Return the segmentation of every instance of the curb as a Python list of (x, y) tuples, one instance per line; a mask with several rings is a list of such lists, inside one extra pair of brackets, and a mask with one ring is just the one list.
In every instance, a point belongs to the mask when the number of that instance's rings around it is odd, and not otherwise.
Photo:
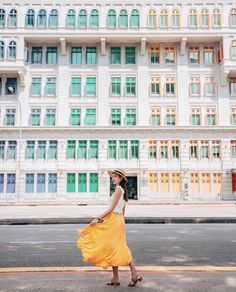
[[(193, 223), (197, 224), (202, 223), (236, 223), (236, 217), (125, 217), (125, 223), (130, 224), (159, 224), (182, 223), (189, 223), (187, 224)], [(40, 224), (87, 224), (95, 217), (85, 217), (83, 218), (30, 218), (4, 219), (0, 219), (0, 225), (17, 225)]]
[[(202, 206), (206, 205), (207, 206), (235, 206), (236, 204), (236, 198), (235, 200), (215, 201), (196, 201), (192, 200), (188, 201), (135, 201), (129, 201), (128, 205), (132, 205), (134, 206), (141, 205), (139, 206), (147, 205), (145, 206), (152, 205), (185, 205), (194, 206), (198, 205)], [(21, 203), (0, 203), (0, 207), (67, 207), (86, 206), (107, 205), (107, 201), (97, 201), (93, 202), (89, 201), (84, 201), (86, 202), (73, 202), (75, 203), (66, 202), (58, 203), (60, 202), (46, 203), (32, 203), (34, 202), (28, 203), (23, 202)]]
[[(67, 267), (20, 267), (4, 268), (0, 268), (0, 274), (17, 273), (26, 273), (43, 272), (47, 273), (48, 272), (110, 272), (111, 268), (105, 269), (100, 268), (102, 267), (88, 266), (71, 266)], [(208, 272), (236, 272), (236, 266), (136, 266), (136, 269), (140, 271), (153, 272), (160, 271), (158, 272), (173, 271), (185, 271)], [(129, 267), (121, 266), (120, 265), (119, 270), (122, 271), (130, 271)]]

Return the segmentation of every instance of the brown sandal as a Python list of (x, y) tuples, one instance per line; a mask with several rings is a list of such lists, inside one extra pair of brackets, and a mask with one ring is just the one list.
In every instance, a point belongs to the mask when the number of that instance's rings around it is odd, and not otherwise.
[(128, 286), (133, 287), (137, 284), (138, 281), (142, 282), (141, 281), (143, 280), (142, 276), (137, 276), (136, 279), (131, 278), (131, 281), (128, 285)]
[(115, 282), (111, 279), (110, 281), (105, 284), (107, 285), (120, 286), (120, 282)]

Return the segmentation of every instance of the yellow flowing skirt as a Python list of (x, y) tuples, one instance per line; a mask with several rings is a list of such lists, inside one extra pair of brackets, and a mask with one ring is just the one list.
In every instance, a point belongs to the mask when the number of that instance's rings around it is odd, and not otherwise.
[(129, 264), (133, 259), (131, 252), (127, 244), (126, 239), (126, 235), (125, 222), (123, 213), (118, 213), (112, 212), (103, 218), (104, 221), (102, 223), (98, 223), (92, 226), (88, 225), (83, 228), (78, 230), (78, 236), (80, 237), (77, 241), (77, 247), (82, 250), (83, 262), (89, 262), (104, 269), (108, 269), (109, 266), (125, 266)]

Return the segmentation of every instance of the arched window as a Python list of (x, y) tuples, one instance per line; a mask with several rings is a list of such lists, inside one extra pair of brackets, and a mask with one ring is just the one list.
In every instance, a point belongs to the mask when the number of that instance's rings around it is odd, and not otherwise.
[(120, 11), (118, 23), (119, 27), (127, 27), (128, 25), (128, 15), (126, 10), (124, 9), (123, 9)]
[(116, 14), (115, 10), (112, 9), (108, 11), (107, 22), (107, 27), (116, 27)]
[(34, 27), (35, 25), (35, 13), (33, 9), (29, 9), (26, 15), (25, 24), (26, 27)]
[(5, 10), (4, 9), (0, 9), (0, 27), (5, 27)]
[(221, 14), (219, 10), (220, 9), (214, 9), (213, 11), (212, 22), (212, 26), (215, 27), (221, 27)]
[(0, 41), (0, 60), (3, 60), (5, 55), (5, 45), (3, 41)]
[(156, 11), (152, 9), (152, 10), (149, 11), (148, 18), (148, 27), (156, 27), (157, 25), (157, 16)]
[(236, 59), (236, 40), (233, 40), (231, 44), (231, 57), (232, 59)]
[(14, 59), (15, 61), (16, 57), (16, 43), (15, 41), (11, 41), (9, 44), (8, 49), (8, 59)]
[(236, 9), (234, 8), (232, 8), (230, 12), (230, 26), (235, 27), (236, 27)]
[(45, 9), (41, 9), (38, 14), (37, 21), (37, 26), (40, 27), (46, 27), (47, 23), (47, 14)]
[(81, 9), (83, 10), (80, 10), (78, 17), (78, 27), (87, 27), (87, 11), (85, 9)]
[(52, 28), (58, 27), (58, 13), (56, 9), (55, 9), (51, 10), (51, 11), (49, 15), (49, 19), (48, 26)]
[(179, 27), (180, 25), (180, 15), (178, 10), (176, 9), (174, 9), (172, 13), (172, 27)]
[(209, 13), (207, 9), (203, 9), (201, 12), (201, 27), (204, 28), (208, 28), (209, 26)]
[(73, 9), (71, 9), (67, 12), (66, 21), (66, 27), (71, 28), (69, 27), (75, 28), (76, 23), (76, 19), (75, 12)]
[(132, 10), (131, 14), (130, 23), (130, 27), (139, 27), (140, 25), (140, 20), (139, 11), (135, 9), (133, 10)]
[(9, 15), (8, 22), (8, 26), (11, 27), (17, 27), (17, 13), (16, 9), (11, 9)]
[(169, 24), (168, 19), (168, 13), (166, 9), (162, 9), (161, 11), (160, 18), (160, 27), (168, 27)]
[(195, 9), (191, 9), (189, 15), (189, 27), (194, 28), (196, 28), (198, 26), (197, 11)]
[(99, 27), (99, 15), (98, 10), (94, 9), (91, 11), (90, 18), (90, 27)]

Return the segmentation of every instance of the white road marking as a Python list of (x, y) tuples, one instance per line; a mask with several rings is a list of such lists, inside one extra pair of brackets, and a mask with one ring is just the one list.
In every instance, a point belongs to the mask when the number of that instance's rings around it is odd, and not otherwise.
[(46, 243), (73, 243), (77, 241), (12, 241), (8, 243), (13, 244), (20, 244), (18, 243), (23, 244), (36, 244), (41, 243), (39, 244)]

